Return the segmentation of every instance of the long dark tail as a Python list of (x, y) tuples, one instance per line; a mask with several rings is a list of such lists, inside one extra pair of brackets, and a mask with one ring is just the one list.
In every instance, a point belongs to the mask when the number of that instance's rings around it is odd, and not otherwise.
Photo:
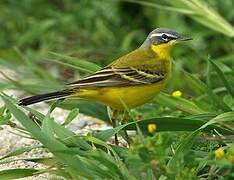
[(19, 100), (19, 105), (24, 106), (30, 105), (36, 103), (41, 102), (47, 100), (55, 99), (59, 98), (63, 98), (72, 94), (73, 92), (70, 90), (65, 90), (61, 91), (54, 92), (38, 95), (37, 95), (29, 97)]

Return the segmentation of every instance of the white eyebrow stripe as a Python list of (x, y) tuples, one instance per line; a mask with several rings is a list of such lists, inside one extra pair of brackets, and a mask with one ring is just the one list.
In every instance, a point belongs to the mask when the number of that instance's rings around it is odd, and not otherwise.
[(151, 35), (150, 38), (157, 36), (163, 36), (161, 35), (165, 34), (170, 37), (177, 38), (176, 36), (166, 33), (155, 33)]

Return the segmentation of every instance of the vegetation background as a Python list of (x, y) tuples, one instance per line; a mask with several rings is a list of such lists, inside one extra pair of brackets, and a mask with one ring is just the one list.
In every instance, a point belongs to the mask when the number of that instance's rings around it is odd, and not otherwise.
[[(132, 123), (111, 130), (91, 134), (85, 137), (77, 137), (63, 125), (57, 124), (50, 115), (56, 106), (71, 110), (70, 116), (65, 120), (67, 124), (78, 114), (77, 107), (81, 113), (99, 118), (105, 121), (109, 120), (106, 108), (96, 103), (79, 100), (68, 100), (64, 102), (53, 104), (47, 115), (42, 115), (35, 109), (25, 108), (39, 119), (44, 121), (37, 126), (29, 120), (22, 108), (17, 108), (17, 101), (1, 92), (5, 104), (0, 108), (0, 124), (11, 124), (13, 115), (23, 126), (23, 132), (31, 135), (42, 143), (44, 147), (53, 153), (53, 157), (37, 160), (38, 163), (50, 164), (47, 169), (17, 169), (0, 171), (0, 179), (24, 177), (47, 172), (58, 174), (68, 179), (98, 179), (103, 178), (114, 179), (234, 179), (233, 165), (234, 161), (233, 127), (234, 113), (234, 72), (233, 68), (234, 60), (234, 27), (234, 1), (230, 0), (173, 0), (140, 0), (78, 0), (23, 0), (19, 1), (11, 0), (1, 0), (0, 5), (0, 65), (3, 78), (0, 84), (0, 91), (14, 89), (23, 92), (22, 97), (29, 94), (37, 94), (60, 88), (62, 84), (78, 79), (99, 69), (119, 57), (139, 47), (150, 31), (158, 27), (167, 27), (192, 37), (193, 41), (179, 45), (173, 51), (174, 64), (171, 78), (166, 90), (149, 103), (130, 112), (133, 121), (139, 118), (144, 119), (136, 125)], [(138, 135), (134, 139), (129, 148), (114, 146), (107, 143), (109, 138), (123, 129), (137, 129)], [(23, 148), (1, 158), (1, 163), (6, 163), (9, 156), (15, 156), (35, 148)], [(170, 95), (175, 91), (180, 91), (182, 95)], [(9, 75), (6, 70), (11, 72), (17, 75)], [(153, 131), (148, 127), (154, 125)]]

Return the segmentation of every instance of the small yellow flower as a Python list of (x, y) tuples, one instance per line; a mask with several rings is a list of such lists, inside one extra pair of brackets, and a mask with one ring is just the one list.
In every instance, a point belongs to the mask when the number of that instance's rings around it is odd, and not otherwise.
[(157, 127), (156, 124), (148, 124), (148, 132), (152, 134), (156, 131)]
[(177, 97), (181, 97), (182, 93), (181, 91), (177, 90), (178, 91), (174, 91), (172, 94), (172, 96)]
[(215, 155), (216, 159), (221, 159), (224, 155), (225, 154), (224, 149), (220, 147), (220, 149), (219, 147), (216, 151), (215, 149)]

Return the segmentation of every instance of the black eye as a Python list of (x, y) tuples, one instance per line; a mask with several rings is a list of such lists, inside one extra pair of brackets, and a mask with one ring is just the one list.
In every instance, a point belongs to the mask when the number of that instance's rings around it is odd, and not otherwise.
[(161, 37), (165, 40), (169, 39), (167, 38), (169, 37), (165, 34), (161, 34), (163, 35)]

